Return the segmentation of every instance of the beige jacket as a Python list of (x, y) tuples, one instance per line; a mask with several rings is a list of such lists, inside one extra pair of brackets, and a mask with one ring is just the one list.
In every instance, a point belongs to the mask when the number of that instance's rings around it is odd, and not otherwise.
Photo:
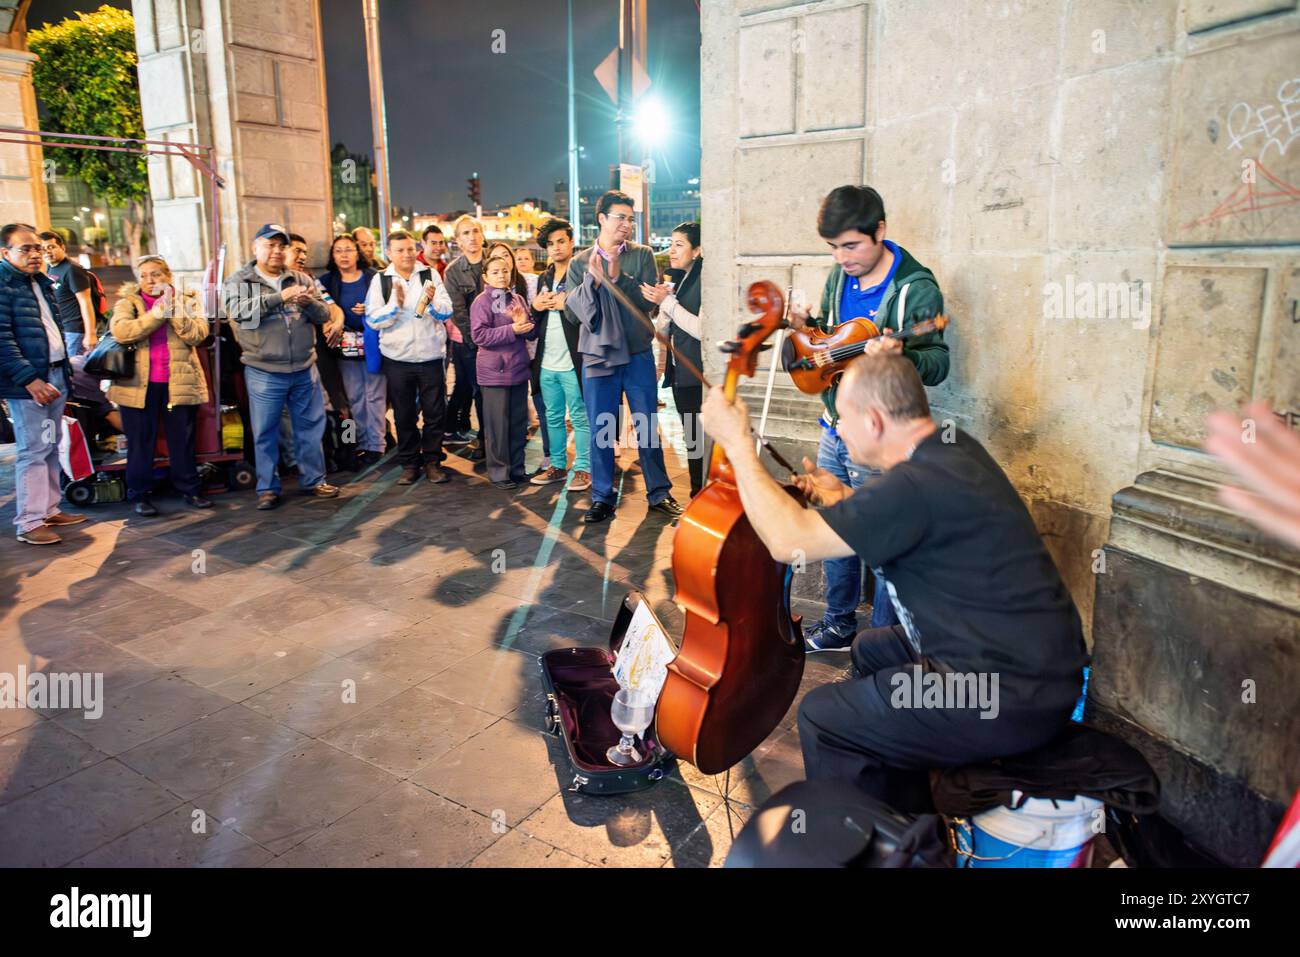
[(147, 313), (136, 283), (125, 283), (119, 291), (119, 298), (110, 321), (109, 331), (119, 343), (125, 345), (138, 344), (133, 378), (115, 381), (110, 387), (108, 397), (119, 406), (143, 409), (149, 380), (150, 354), (148, 339), (164, 323), (169, 323), (167, 339), (169, 350), (169, 405), (198, 405), (207, 400), (208, 392), (204, 373), (195, 347), (209, 335), (209, 323), (203, 316), (197, 291), (189, 290), (181, 295), (170, 316), (165, 316), (160, 302)]

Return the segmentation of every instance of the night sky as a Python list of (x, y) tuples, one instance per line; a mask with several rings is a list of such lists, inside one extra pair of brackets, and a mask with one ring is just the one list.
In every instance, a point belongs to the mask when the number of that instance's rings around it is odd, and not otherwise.
[[(565, 0), (379, 0), (391, 174), (395, 203), (424, 213), (467, 207), (465, 181), (474, 170), (481, 175), (484, 206), (500, 205), (531, 195), (550, 201), (556, 180), (567, 179), (567, 142)], [(670, 115), (672, 128), (664, 145), (655, 155), (659, 183), (699, 176), (699, 15), (695, 0), (653, 0), (649, 5), (648, 57), (652, 88)], [(591, 72), (617, 42), (618, 0), (574, 0), (578, 142), (588, 150), (579, 170), (582, 185), (604, 185), (617, 154), (613, 107)], [(371, 137), (361, 0), (321, 0), (331, 144), (342, 140), (352, 152), (370, 154)], [(36, 0), (28, 17), (29, 27), (103, 5), (95, 0)], [(505, 30), (505, 54), (492, 53), (492, 30)], [(109, 5), (130, 8), (129, 0), (117, 0)]]

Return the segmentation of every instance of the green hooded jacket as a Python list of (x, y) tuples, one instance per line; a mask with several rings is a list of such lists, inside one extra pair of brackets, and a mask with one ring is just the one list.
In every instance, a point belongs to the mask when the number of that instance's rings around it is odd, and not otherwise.
[[(943, 296), (933, 273), (910, 255), (903, 247), (896, 245), (899, 262), (892, 279), (886, 289), (875, 321), (882, 332), (904, 329), (941, 314), (943, 310)], [(927, 386), (937, 386), (945, 380), (949, 371), (949, 351), (941, 330), (924, 335), (904, 340), (904, 353), (916, 366), (922, 382)], [(827, 278), (822, 297), (819, 318), (810, 319), (810, 324), (828, 332), (846, 318), (839, 315), (845, 277), (842, 267), (837, 264)], [(835, 406), (837, 383), (823, 391), (822, 398), (827, 410), (827, 419), (834, 428), (838, 418)], [(900, 303), (903, 308), (900, 326)]]

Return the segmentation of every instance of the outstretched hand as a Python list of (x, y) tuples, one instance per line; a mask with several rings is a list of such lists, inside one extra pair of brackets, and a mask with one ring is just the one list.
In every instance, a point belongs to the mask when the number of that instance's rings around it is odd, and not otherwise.
[(806, 455), (802, 460), (804, 474), (796, 475), (793, 481), (810, 503), (819, 506), (827, 506), (835, 504), (852, 494), (853, 490), (843, 483), (827, 470), (816, 466)]
[(1280, 421), (1266, 402), (1256, 402), (1244, 407), (1239, 415), (1223, 411), (1212, 413), (1208, 420), (1208, 438), (1204, 447), (1227, 465), (1244, 484), (1246, 489), (1224, 486), (1220, 492), (1220, 499), (1232, 509), (1274, 537), (1300, 548), (1300, 436)]

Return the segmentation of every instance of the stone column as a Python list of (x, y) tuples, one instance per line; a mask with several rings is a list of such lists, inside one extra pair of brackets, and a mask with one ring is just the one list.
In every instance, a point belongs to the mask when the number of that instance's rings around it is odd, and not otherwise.
[[(318, 5), (314, 0), (284, 0), (269, 7), (259, 0), (134, 0), (142, 104), (147, 137), (215, 145), (218, 171), (227, 181), (218, 201), (228, 265), (249, 259), (252, 234), (264, 222), (277, 222), (307, 237), (313, 262), (323, 262), (331, 229), (328, 138)], [(202, 270), (212, 254), (209, 248), (210, 188), (183, 159), (154, 158), (149, 167), (158, 249), (187, 274)]]
[[(42, 230), (49, 227), (49, 210), (41, 147), (0, 142), (0, 223), (27, 222)], [(0, 36), (0, 125), (30, 130), (38, 129), (39, 123), (32, 77), (32, 65), (38, 58), (26, 49), (24, 24), (28, 3), (22, 3), (14, 13), (13, 30)]]
[(1165, 788), (1164, 813), (1201, 847), (1236, 866), (1256, 866), (1297, 786), (1300, 751), (1300, 555), (1218, 505), (1217, 489), (1232, 478), (1201, 450), (1207, 412), (1265, 398), (1291, 425), (1300, 425), (1300, 223), (1300, 18), (1292, 14), (1241, 21), (1241, 14), (1274, 13), (1278, 4), (1248, 2), (1226, 9), (1211, 3), (1188, 3), (1184, 56), (1171, 77), (1174, 103), (1163, 228), (1164, 261), (1136, 481), (1117, 493), (1097, 586), (1091, 717), (1134, 742), (1158, 770)]

